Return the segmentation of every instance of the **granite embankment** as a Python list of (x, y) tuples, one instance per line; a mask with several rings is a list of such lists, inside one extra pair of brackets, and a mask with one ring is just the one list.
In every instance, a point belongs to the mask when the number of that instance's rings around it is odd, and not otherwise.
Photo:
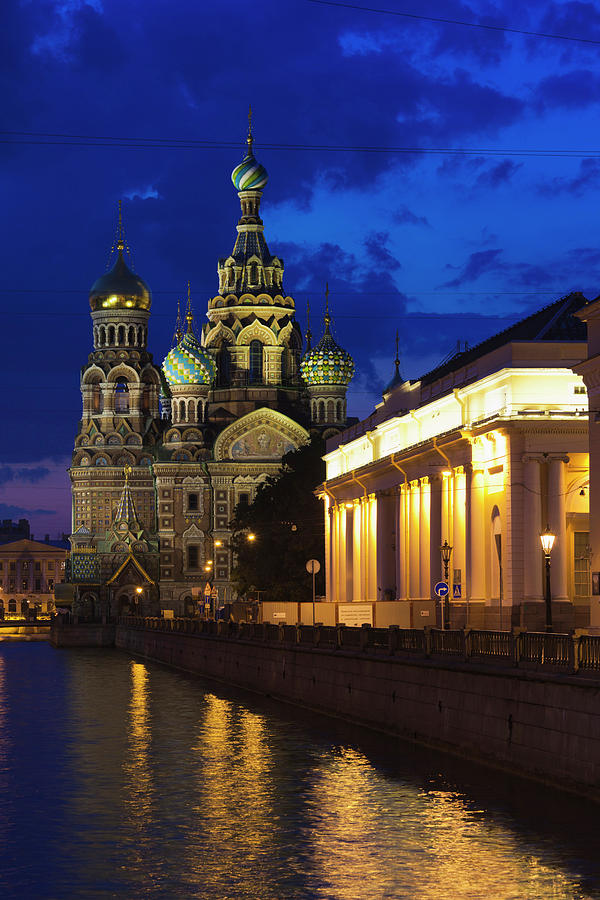
[(190, 620), (159, 620), (125, 619), (117, 624), (115, 646), (140, 656), (409, 739), (430, 745), (600, 799), (600, 638), (574, 638), (569, 635), (515, 635), (508, 632), (419, 632), (397, 629), (372, 629), (206, 623)]

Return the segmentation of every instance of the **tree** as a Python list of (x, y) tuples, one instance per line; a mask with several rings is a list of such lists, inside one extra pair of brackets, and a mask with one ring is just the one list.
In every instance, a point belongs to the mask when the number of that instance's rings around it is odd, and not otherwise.
[[(262, 599), (278, 601), (312, 600), (312, 577), (306, 572), (306, 562), (313, 557), (321, 562), (321, 570), (316, 580), (317, 593), (324, 594), (324, 524), (323, 503), (314, 496), (314, 490), (325, 479), (324, 442), (316, 437), (308, 444), (283, 456), (281, 473), (268, 479), (259, 489), (253, 503), (237, 506), (234, 514), (232, 543), (237, 562), (232, 574), (235, 587), (241, 596), (260, 590)], [(249, 535), (255, 535), (253, 540), (248, 539)]]

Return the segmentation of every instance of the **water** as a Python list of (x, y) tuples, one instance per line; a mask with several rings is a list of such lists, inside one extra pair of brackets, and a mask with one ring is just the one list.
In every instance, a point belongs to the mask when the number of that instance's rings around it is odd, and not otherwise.
[(486, 900), (600, 898), (598, 808), (541, 787), (288, 707), (134, 659), (117, 651), (58, 651), (45, 644), (0, 644), (0, 897), (5, 898), (249, 898), (253, 900), (393, 898), (416, 900), (482, 898)]

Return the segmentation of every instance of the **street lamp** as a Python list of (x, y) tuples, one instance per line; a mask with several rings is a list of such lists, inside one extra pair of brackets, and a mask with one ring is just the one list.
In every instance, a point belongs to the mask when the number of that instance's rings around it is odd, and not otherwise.
[(545, 632), (552, 632), (553, 629), (552, 624), (551, 587), (550, 564), (551, 553), (555, 539), (555, 535), (550, 530), (548, 525), (545, 532), (540, 535), (540, 539), (545, 558), (545, 597), (546, 617)]
[[(444, 581), (449, 588), (449, 566), (453, 547), (451, 546), (446, 539), (440, 549), (441, 556), (444, 569)], [(449, 589), (448, 590), (444, 598), (444, 629), (450, 629), (450, 614)]]
[(136, 586), (136, 614), (140, 615), (139, 614), (140, 608), (140, 602), (142, 598), (143, 591), (142, 587), (138, 586), (137, 588)]
[(252, 542), (255, 541), (256, 537), (256, 536), (254, 533), (250, 532), (246, 535), (246, 538), (248, 542)]

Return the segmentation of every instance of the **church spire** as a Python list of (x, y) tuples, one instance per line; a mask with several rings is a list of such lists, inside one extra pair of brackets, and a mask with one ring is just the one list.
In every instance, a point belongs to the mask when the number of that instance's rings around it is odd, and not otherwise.
[(129, 483), (129, 477), (133, 471), (131, 466), (127, 465), (123, 468), (124, 479), (124, 483), (122, 492), (115, 513), (113, 523), (116, 527), (121, 523), (126, 523), (128, 526), (132, 524), (137, 524), (138, 520), (134, 502)]
[(305, 337), (306, 339), (306, 353), (311, 349), (312, 339), (312, 333), (310, 329), (310, 303), (307, 299), (307, 325)]
[(187, 328), (186, 333), (190, 333), (193, 334), (193, 314), (191, 300), (191, 291), (190, 282), (188, 279), (187, 286), (187, 300), (186, 313), (185, 320), (186, 318)]

